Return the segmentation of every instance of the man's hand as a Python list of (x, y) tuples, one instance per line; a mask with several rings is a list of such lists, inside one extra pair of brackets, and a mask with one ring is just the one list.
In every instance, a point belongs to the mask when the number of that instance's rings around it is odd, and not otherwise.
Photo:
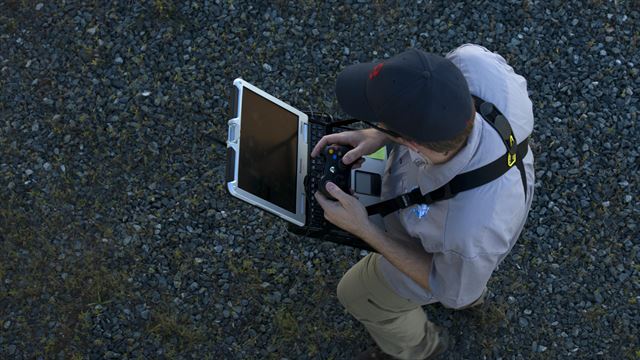
[(369, 221), (365, 207), (354, 197), (345, 193), (334, 184), (328, 181), (326, 190), (339, 201), (333, 201), (329, 200), (319, 192), (315, 192), (315, 197), (324, 210), (324, 216), (328, 221), (358, 237), (369, 245), (382, 255), (397, 268), (410, 277), (422, 287), (429, 290), (429, 278), (432, 266), (432, 254), (425, 251), (419, 241), (405, 241), (392, 238), (384, 231)]
[(324, 210), (324, 216), (326, 220), (346, 231), (356, 236), (361, 237), (374, 225), (370, 222), (365, 208), (359, 200), (352, 196), (342, 191), (338, 186), (329, 181), (326, 185), (327, 192), (339, 201), (333, 201), (329, 200), (320, 192), (315, 192), (315, 198)]
[(352, 163), (362, 158), (363, 156), (371, 154), (391, 141), (386, 134), (374, 129), (365, 129), (361, 130), (349, 131), (327, 135), (320, 139), (314, 148), (311, 154), (312, 157), (319, 155), (324, 147), (331, 144), (349, 145), (355, 148), (345, 154), (342, 160), (347, 165)]

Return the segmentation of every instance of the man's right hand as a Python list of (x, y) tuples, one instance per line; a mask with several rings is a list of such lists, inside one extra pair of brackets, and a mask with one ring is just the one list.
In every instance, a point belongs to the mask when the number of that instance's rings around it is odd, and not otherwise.
[(349, 145), (355, 148), (345, 154), (342, 160), (347, 165), (352, 163), (366, 155), (373, 153), (383, 146), (390, 142), (389, 138), (386, 134), (374, 129), (359, 130), (349, 131), (327, 135), (321, 138), (312, 151), (311, 156), (315, 157), (319, 155), (325, 146), (333, 144)]

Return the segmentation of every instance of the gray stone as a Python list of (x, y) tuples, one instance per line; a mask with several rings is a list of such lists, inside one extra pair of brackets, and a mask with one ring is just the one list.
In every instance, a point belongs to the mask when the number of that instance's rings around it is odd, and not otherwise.
[(144, 320), (148, 320), (150, 316), (150, 311), (147, 309), (145, 309), (140, 312), (140, 315)]
[(524, 317), (520, 317), (519, 319), (519, 323), (521, 327), (527, 327), (529, 325), (529, 321), (525, 318)]
[(599, 304), (603, 302), (604, 300), (602, 296), (599, 292), (596, 292), (594, 295), (594, 296), (596, 303), (600, 303)]

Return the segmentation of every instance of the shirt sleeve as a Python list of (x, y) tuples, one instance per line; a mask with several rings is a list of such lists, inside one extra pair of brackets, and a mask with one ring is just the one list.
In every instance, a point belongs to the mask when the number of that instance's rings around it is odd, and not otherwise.
[(483, 254), (475, 256), (471, 258), (466, 258), (459, 254), (451, 251), (441, 253), (436, 253), (433, 255), (432, 266), (429, 282), (432, 294), (445, 306), (456, 309), (469, 305), (480, 297), (494, 269), (499, 261), (499, 255)]
[(529, 98), (526, 79), (518, 74), (514, 70), (501, 55), (493, 52), (482, 46), (473, 44), (465, 44), (451, 51), (446, 57), (460, 69), (468, 83), (471, 93), (495, 104), (509, 120), (518, 141), (522, 140), (531, 134), (534, 122), (532, 102)]

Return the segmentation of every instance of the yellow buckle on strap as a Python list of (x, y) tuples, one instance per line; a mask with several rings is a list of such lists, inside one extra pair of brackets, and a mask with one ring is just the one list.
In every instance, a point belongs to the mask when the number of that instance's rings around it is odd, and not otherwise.
[(509, 151), (514, 151), (514, 154), (508, 153), (508, 157), (507, 162), (509, 167), (512, 167), (515, 163), (517, 158), (516, 149), (514, 149), (515, 139), (513, 135), (509, 135)]

